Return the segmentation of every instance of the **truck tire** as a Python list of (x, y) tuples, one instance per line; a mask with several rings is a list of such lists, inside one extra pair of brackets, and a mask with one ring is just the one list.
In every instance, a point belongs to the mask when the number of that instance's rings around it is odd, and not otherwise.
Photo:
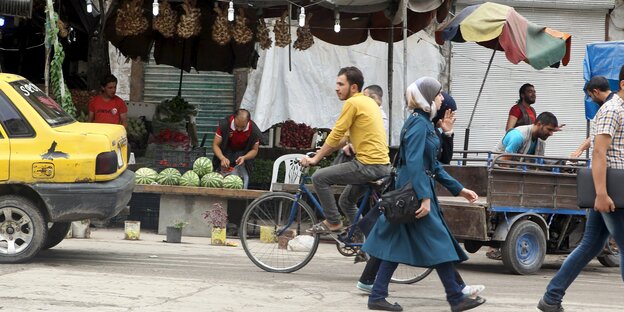
[(508, 270), (515, 274), (523, 275), (534, 274), (541, 268), (546, 254), (546, 237), (541, 227), (537, 224), (529, 220), (520, 220), (514, 224), (508, 234), (506, 239), (503, 243), (501, 250), (503, 263)]
[(19, 263), (29, 261), (39, 252), (46, 242), (48, 227), (40, 210), (30, 201), (22, 197), (11, 195), (0, 197), (0, 263)]
[(605, 267), (620, 267), (620, 256), (619, 250), (615, 242), (611, 236), (605, 247), (603, 252), (597, 257), (598, 261)]
[(43, 250), (48, 249), (53, 247), (59, 244), (67, 235), (71, 227), (71, 222), (58, 222), (50, 224), (52, 225), (48, 227), (48, 232), (46, 242), (42, 248)]

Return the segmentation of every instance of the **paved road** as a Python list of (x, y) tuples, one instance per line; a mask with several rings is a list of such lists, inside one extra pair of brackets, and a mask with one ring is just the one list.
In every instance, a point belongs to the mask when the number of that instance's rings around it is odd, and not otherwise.
[[(352, 259), (340, 256), (332, 244), (322, 244), (319, 251), (310, 264), (298, 272), (289, 274), (264, 273), (249, 261), (241, 247), (225, 247), (211, 246), (206, 238), (183, 237), (183, 244), (169, 244), (162, 242), (164, 236), (142, 232), (140, 241), (123, 241), (123, 229), (95, 229), (91, 239), (67, 239), (53, 249), (44, 252), (30, 264), (0, 266), (0, 311), (256, 311), (365, 311), (367, 297), (353, 287), (364, 264), (352, 265)], [(559, 267), (563, 256), (550, 256), (539, 274), (531, 276), (519, 276), (506, 274), (501, 262), (486, 259), (482, 251), (471, 256), (471, 260), (459, 267), (466, 282), (486, 284), (487, 288), (483, 295), (489, 302), (473, 311), (535, 311), (535, 306), (549, 280)], [(624, 287), (617, 268), (605, 268), (594, 260), (569, 291), (565, 303), (566, 311), (600, 312), (607, 311), (622, 311), (624, 306)], [(391, 299), (400, 302), (407, 311), (449, 311), (440, 282), (434, 274), (414, 285), (391, 285)]]

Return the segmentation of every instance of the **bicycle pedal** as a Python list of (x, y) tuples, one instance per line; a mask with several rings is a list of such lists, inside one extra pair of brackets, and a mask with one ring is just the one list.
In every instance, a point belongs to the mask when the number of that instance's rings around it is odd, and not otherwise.
[(369, 258), (367, 253), (358, 250), (358, 252), (353, 259), (353, 264), (359, 263), (362, 262), (367, 262)]

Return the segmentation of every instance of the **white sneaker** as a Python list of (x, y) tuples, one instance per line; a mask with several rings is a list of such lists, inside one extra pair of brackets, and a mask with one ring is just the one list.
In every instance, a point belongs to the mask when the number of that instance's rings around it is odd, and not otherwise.
[(484, 285), (467, 285), (462, 289), (462, 293), (465, 295), (473, 298), (477, 296), (482, 292), (484, 291), (485, 287)]

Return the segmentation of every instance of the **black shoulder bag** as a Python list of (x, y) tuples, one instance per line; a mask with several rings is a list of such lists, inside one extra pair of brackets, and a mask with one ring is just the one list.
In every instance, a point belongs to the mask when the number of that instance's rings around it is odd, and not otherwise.
[[(594, 207), (596, 196), (592, 173), (590, 168), (582, 168), (578, 171), (576, 180), (577, 184), (577, 203), (580, 208), (590, 208)], [(621, 190), (624, 183), (624, 170), (622, 169), (607, 168), (606, 180), (607, 184), (607, 192), (613, 201), (616, 208), (624, 208), (624, 194)]]
[[(383, 212), (389, 223), (398, 224), (412, 223), (416, 221), (415, 213), (420, 207), (420, 203), (414, 191), (411, 182), (401, 188), (381, 194), (379, 209)], [(403, 140), (406, 132), (412, 125), (415, 119), (412, 119), (410, 124), (404, 127), (400, 136), (400, 141), (399, 150), (393, 162), (393, 166), (394, 168), (391, 174), (392, 179), (396, 179), (396, 168), (403, 164)]]

